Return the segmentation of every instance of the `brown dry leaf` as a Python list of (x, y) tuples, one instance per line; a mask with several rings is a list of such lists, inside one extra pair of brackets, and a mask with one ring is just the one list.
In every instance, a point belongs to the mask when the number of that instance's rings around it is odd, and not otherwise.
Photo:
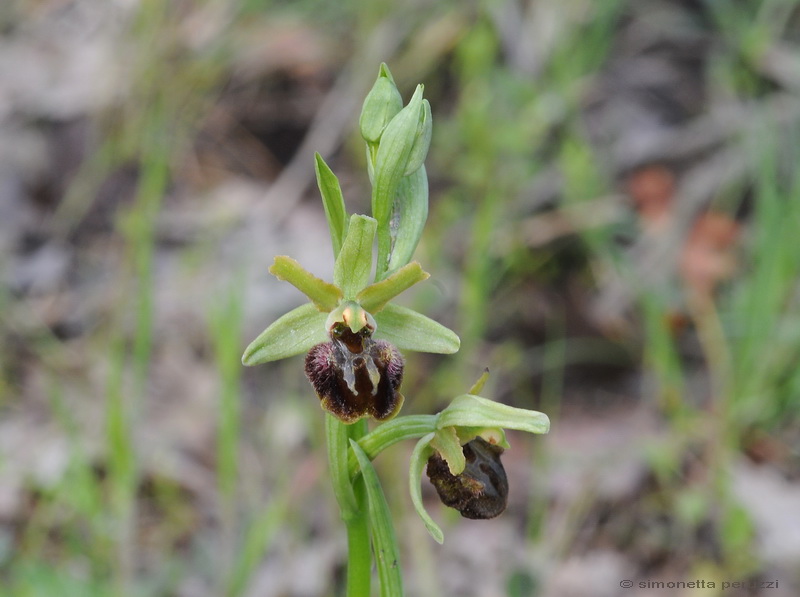
[(676, 188), (674, 172), (662, 165), (654, 164), (637, 169), (628, 176), (626, 183), (628, 192), (641, 219), (641, 225), (647, 232), (657, 232), (663, 229), (669, 221)]
[(680, 275), (689, 290), (697, 295), (709, 296), (714, 290), (719, 282), (730, 278), (736, 270), (736, 257), (734, 250), (740, 231), (740, 225), (726, 214), (707, 212), (696, 220), (688, 236), (682, 251), (679, 266)]

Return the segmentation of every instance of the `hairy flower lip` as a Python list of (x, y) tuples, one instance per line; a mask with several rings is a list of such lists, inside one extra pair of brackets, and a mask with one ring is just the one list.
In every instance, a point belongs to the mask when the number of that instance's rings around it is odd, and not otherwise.
[(305, 372), (320, 399), (322, 408), (346, 423), (353, 423), (366, 416), (382, 421), (393, 417), (403, 404), (403, 397), (398, 390), (402, 381), (404, 362), (401, 354), (393, 345), (383, 340), (373, 340), (368, 334), (357, 334), (343, 326), (337, 333), (332, 332), (331, 341), (314, 346), (306, 357)]
[(477, 437), (462, 447), (466, 463), (464, 471), (456, 476), (452, 474), (447, 463), (437, 451), (428, 458), (426, 473), (444, 504), (459, 511), (463, 517), (476, 520), (496, 518), (506, 509), (509, 488), (507, 476), (500, 460), (503, 448)]

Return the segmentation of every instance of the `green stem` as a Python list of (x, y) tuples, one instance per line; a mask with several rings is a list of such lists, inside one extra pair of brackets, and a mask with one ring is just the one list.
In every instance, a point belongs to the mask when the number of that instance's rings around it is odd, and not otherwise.
[[(394, 444), (407, 439), (416, 439), (436, 430), (437, 415), (408, 415), (395, 418), (377, 427), (372, 431), (360, 438), (355, 438), (369, 459), (373, 460), (383, 450)], [(349, 474), (351, 479), (359, 472), (359, 466), (355, 455), (350, 451), (348, 463)]]
[(358, 512), (345, 522), (347, 531), (348, 548), (347, 581), (347, 597), (361, 597), (370, 595), (372, 556), (369, 525), (367, 510), (366, 495), (363, 481), (360, 477), (353, 487), (358, 507)]
[(332, 415), (326, 414), (326, 433), (329, 464), (333, 488), (340, 510), (341, 517), (346, 526), (348, 546), (347, 583), (347, 597), (366, 596), (370, 594), (372, 555), (369, 530), (368, 509), (363, 481), (352, 483), (348, 468), (349, 438), (357, 440), (367, 433), (367, 421), (363, 420), (351, 425), (346, 425)]
[(326, 440), (329, 466), (333, 490), (340, 509), (341, 517), (345, 522), (355, 516), (358, 508), (350, 479), (348, 464), (349, 440), (348, 428), (334, 416), (326, 413)]

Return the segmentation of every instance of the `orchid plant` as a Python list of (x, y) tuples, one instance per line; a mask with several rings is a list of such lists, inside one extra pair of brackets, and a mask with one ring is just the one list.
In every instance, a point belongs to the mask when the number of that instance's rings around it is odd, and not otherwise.
[[(458, 509), (465, 518), (491, 519), (505, 510), (509, 484), (499, 456), (509, 447), (504, 428), (546, 434), (550, 420), (542, 413), (510, 407), (479, 396), (487, 377), (486, 371), (468, 392), (454, 398), (447, 408), (435, 415), (398, 415), (404, 399), (400, 391), (404, 369), (403, 350), (448, 354), (458, 352), (460, 341), (454, 332), (417, 311), (390, 302), (405, 290), (429, 277), (417, 261), (411, 261), (428, 214), (428, 184), (424, 162), (431, 142), (432, 126), (431, 109), (420, 84), (405, 108), (387, 65), (381, 64), (375, 84), (364, 101), (359, 124), (366, 147), (368, 172), (372, 188), (371, 215), (348, 214), (338, 180), (320, 155), (316, 154), (316, 174), (330, 231), (335, 260), (331, 283), (315, 277), (289, 256), (277, 256), (269, 272), (303, 292), (310, 301), (277, 319), (247, 347), (242, 360), (244, 365), (255, 365), (306, 353), (305, 371), (326, 413), (326, 434), (331, 480), (348, 536), (347, 596), (362, 597), (370, 594), (373, 560), (377, 569), (381, 596), (403, 595), (398, 545), (389, 510), (372, 461), (388, 446), (406, 439), (418, 439), (410, 464), (410, 489), (413, 505), (434, 540), (443, 543), (443, 533), (424, 508), (420, 482), (424, 469), (445, 505)], [(370, 431), (366, 420), (373, 419), (379, 423)]]

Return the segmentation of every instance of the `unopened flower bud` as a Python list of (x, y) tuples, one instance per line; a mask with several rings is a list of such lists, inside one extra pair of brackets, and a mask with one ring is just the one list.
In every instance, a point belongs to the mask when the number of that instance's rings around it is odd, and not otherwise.
[(390, 120), (403, 108), (402, 98), (385, 64), (382, 64), (376, 81), (364, 101), (360, 118), (359, 125), (362, 137), (369, 143), (377, 143)]
[(416, 172), (423, 164), (425, 160), (430, 146), (432, 134), (432, 117), (430, 105), (427, 100), (423, 100), (417, 125), (417, 130), (404, 172), (406, 176)]
[(488, 519), (496, 517), (504, 511), (507, 505), (508, 487), (507, 477), (499, 457), (504, 451), (502, 447), (490, 443), (478, 437), (461, 446), (466, 460), (466, 466), (463, 472), (457, 475), (452, 474), (447, 463), (437, 451), (429, 458), (426, 471), (440, 498), (445, 505), (457, 509), (464, 517), (472, 519)]

